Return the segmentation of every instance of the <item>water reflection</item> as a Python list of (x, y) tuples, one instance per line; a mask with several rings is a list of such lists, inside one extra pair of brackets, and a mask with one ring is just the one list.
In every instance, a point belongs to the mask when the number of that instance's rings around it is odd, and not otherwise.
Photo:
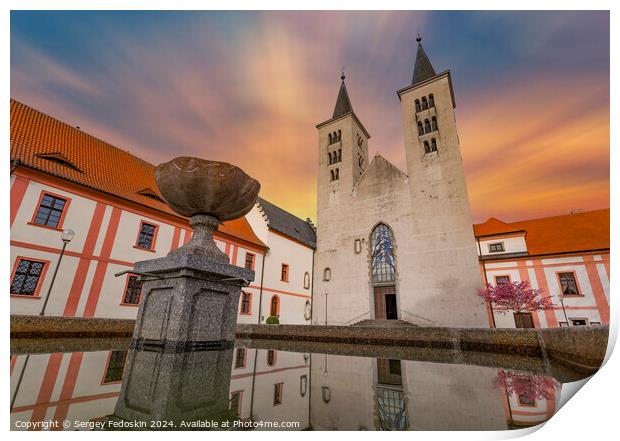
[[(13, 430), (87, 430), (109, 428), (111, 424), (130, 422), (138, 429), (160, 429), (377, 430), (503, 430), (539, 424), (554, 415), (559, 400), (560, 384), (550, 377), (490, 367), (381, 358), (304, 353), (239, 347), (234, 349), (177, 353), (117, 350), (89, 352), (18, 355), (11, 357), (11, 420)], [(116, 428), (133, 428), (121, 425)]]

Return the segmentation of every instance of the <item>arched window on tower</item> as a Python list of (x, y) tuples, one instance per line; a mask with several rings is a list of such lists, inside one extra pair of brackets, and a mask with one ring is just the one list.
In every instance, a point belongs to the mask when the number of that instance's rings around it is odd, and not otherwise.
[(419, 135), (423, 135), (424, 134), (424, 130), (423, 125), (421, 121), (418, 121), (418, 129)]
[(415, 106), (416, 112), (420, 112), (422, 110), (421, 107), (420, 101), (417, 98), (415, 101)]
[(331, 165), (333, 161), (331, 152), (328, 152), (328, 164), (330, 164)]
[(330, 170), (330, 181), (334, 181), (334, 170)]
[(429, 106), (430, 108), (435, 107), (434, 98), (433, 94), (430, 94), (428, 98), (429, 100)]
[(338, 130), (337, 141), (341, 141), (341, 130)]
[(338, 180), (339, 178), (339, 168), (336, 168), (335, 171), (335, 180)]
[(436, 139), (434, 138), (432, 138), (431, 143), (431, 152), (436, 152), (437, 150), (437, 146)]
[(330, 133), (329, 132), (328, 137), (329, 145), (331, 145), (333, 143), (332, 134)]
[(338, 153), (337, 158), (338, 162), (341, 162), (342, 160), (342, 153), (341, 149), (338, 149)]
[(425, 154), (430, 153), (431, 149), (428, 141), (424, 141), (424, 152)]
[(328, 267), (326, 267), (323, 272), (323, 281), (330, 281), (331, 279), (331, 269)]
[(429, 133), (433, 130), (431, 130), (431, 125), (428, 119), (426, 119), (424, 123), (425, 133)]
[(393, 242), (393, 235), (391, 229), (386, 225), (381, 223), (376, 226), (372, 232), (371, 237), (371, 247), (372, 253), (371, 257), (372, 283), (382, 283), (395, 281), (395, 260)]
[(432, 121), (431, 125), (432, 131), (434, 131), (438, 130), (437, 120), (436, 117), (432, 117)]
[(422, 109), (424, 110), (428, 109), (428, 102), (426, 97), (423, 97), (422, 100)]

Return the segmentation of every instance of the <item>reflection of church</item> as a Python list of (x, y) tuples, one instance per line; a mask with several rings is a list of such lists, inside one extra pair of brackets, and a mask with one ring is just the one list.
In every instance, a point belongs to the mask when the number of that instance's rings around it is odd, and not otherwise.
[(368, 161), (368, 141), (370, 136), (352, 106), (343, 77), (332, 118), (318, 125), (319, 145), (317, 244), (315, 264), (314, 323), (350, 324), (369, 319), (399, 319), (422, 325), (440, 325), (488, 327), (485, 309), (474, 294), (480, 283), (480, 274), (454, 112), (455, 103), (450, 71), (436, 73), (418, 39), (418, 47), (412, 83), (397, 92), (402, 108), (407, 164), (405, 173), (379, 155)]

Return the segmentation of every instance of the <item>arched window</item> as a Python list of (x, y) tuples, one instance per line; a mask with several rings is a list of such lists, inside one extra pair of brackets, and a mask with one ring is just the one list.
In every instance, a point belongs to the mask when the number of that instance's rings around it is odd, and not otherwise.
[(267, 363), (269, 366), (273, 366), (275, 364), (276, 360), (276, 351), (274, 350), (268, 350), (267, 353)]
[(329, 144), (330, 146), (333, 142), (332, 135), (330, 132), (328, 135)]
[(422, 110), (421, 107), (420, 101), (417, 98), (415, 101), (415, 106), (416, 112), (420, 112)]
[(431, 141), (431, 151), (437, 151), (437, 145), (436, 140), (434, 137)]
[(331, 166), (332, 162), (332, 156), (331, 152), (328, 152), (328, 164), (330, 164)]
[(393, 245), (393, 235), (391, 230), (386, 224), (378, 224), (373, 231), (371, 237), (371, 245), (372, 253), (371, 257), (372, 273), (372, 282), (379, 283), (390, 282), (395, 281), (395, 261)]
[(330, 170), (330, 181), (334, 181), (335, 180), (334, 175), (334, 170)]
[(323, 281), (330, 281), (331, 279), (331, 269), (328, 267), (326, 267), (323, 272)]
[(432, 117), (432, 121), (431, 125), (432, 131), (436, 131), (438, 128), (436, 117)]
[(428, 109), (428, 102), (426, 97), (423, 97), (422, 100), (422, 109), (424, 110)]
[(335, 180), (338, 180), (339, 178), (339, 170), (337, 167), (335, 170)]
[(433, 93), (432, 95), (431, 93), (428, 98), (429, 98), (429, 107), (431, 107), (431, 108), (435, 106), (434, 99)]
[(418, 124), (418, 129), (419, 135), (423, 135), (424, 134), (424, 130), (423, 125), (421, 121), (420, 121), (416, 124)]
[(424, 152), (425, 154), (430, 153), (431, 149), (428, 141), (424, 141)]
[(305, 272), (304, 277), (304, 289), (309, 289), (310, 287), (310, 276), (308, 272)]
[(342, 160), (342, 153), (341, 149), (338, 149), (338, 153), (337, 158), (338, 158), (338, 162), (341, 162)]
[(279, 315), (279, 311), (280, 305), (279, 298), (277, 295), (273, 295), (271, 299), (270, 306), (270, 316), (277, 316)]
[(430, 123), (428, 119), (426, 119), (424, 123), (425, 131), (425, 133), (430, 133), (431, 131), (431, 127)]
[(341, 141), (341, 130), (338, 130), (337, 141)]

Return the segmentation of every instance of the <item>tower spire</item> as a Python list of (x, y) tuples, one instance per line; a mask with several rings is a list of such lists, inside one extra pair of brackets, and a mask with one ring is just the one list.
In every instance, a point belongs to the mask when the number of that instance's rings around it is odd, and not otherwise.
[(332, 118), (336, 118), (345, 114), (353, 111), (352, 107), (345, 84), (345, 79), (344, 68), (341, 75), (341, 84), (333, 114)]
[(417, 43), (417, 51), (412, 81), (412, 85), (419, 83), (435, 76), (436, 73), (428, 57), (423, 48), (421, 43), (422, 39), (419, 33), (416, 39)]

